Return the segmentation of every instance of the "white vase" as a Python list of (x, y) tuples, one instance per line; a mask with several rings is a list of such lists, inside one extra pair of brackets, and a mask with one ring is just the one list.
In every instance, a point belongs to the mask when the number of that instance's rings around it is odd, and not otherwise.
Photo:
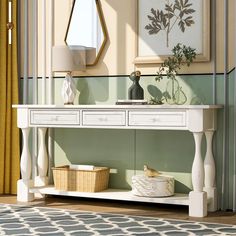
[(68, 104), (74, 104), (74, 100), (76, 95), (77, 90), (76, 89), (75, 83), (73, 79), (73, 78), (70, 73), (67, 73), (63, 82), (62, 89), (62, 97), (65, 105)]

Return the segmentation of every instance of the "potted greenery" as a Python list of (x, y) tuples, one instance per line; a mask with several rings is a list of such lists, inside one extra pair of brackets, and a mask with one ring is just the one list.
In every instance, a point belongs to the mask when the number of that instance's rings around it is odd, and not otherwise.
[[(186, 96), (182, 90), (176, 77), (181, 66), (185, 65), (190, 66), (190, 65), (196, 57), (196, 49), (194, 49), (178, 43), (172, 50), (173, 54), (172, 56), (164, 60), (164, 61), (159, 68), (158, 73), (157, 71), (156, 81), (161, 81), (159, 80), (163, 79), (165, 75), (169, 80), (167, 83), (166, 90), (163, 94), (163, 98), (160, 100), (155, 99), (157, 98), (151, 99), (151, 103), (154, 104), (162, 104), (165, 99), (167, 103), (172, 104), (181, 104), (185, 103), (187, 99)], [(179, 98), (182, 96), (182, 99)]]

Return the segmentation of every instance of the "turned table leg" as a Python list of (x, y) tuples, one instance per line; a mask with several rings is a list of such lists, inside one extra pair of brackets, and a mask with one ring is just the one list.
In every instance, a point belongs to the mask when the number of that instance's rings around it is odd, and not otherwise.
[(201, 155), (201, 142), (203, 133), (201, 132), (195, 132), (193, 133), (195, 144), (195, 154), (193, 163), (192, 168), (192, 177), (193, 191), (190, 192), (189, 197), (189, 215), (193, 217), (203, 217), (207, 215), (207, 195), (204, 191), (203, 193), (204, 179), (204, 168), (203, 161)]
[(208, 211), (210, 211), (212, 212), (217, 210), (217, 190), (215, 186), (215, 164), (212, 151), (212, 142), (214, 131), (209, 131), (205, 132), (207, 147), (206, 154), (204, 162), (205, 176), (204, 187), (204, 191), (207, 192), (207, 196), (210, 201), (208, 207)]
[(38, 186), (44, 186), (48, 184), (48, 179), (47, 175), (48, 171), (48, 156), (45, 141), (47, 128), (38, 128), (39, 136), (39, 148), (37, 164), (38, 164), (38, 175), (35, 179), (35, 185)]
[(29, 189), (33, 186), (33, 182), (31, 178), (31, 156), (29, 151), (29, 147), (28, 143), (30, 128), (26, 127), (28, 128), (21, 128), (23, 136), (23, 146), (21, 156), (20, 167), (21, 171), (21, 175), (22, 179), (18, 180), (17, 185), (17, 201), (26, 202), (31, 201), (34, 199), (34, 195), (31, 193), (29, 193)]

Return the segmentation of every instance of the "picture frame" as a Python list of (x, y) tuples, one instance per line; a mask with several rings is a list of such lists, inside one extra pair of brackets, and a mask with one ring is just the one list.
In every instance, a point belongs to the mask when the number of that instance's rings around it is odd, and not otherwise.
[(136, 3), (136, 55), (134, 60), (134, 64), (151, 64), (162, 63), (166, 58), (172, 54), (171, 50), (178, 42), (196, 49), (197, 56), (196, 57), (195, 62), (202, 62), (210, 60), (210, 0), (161, 0), (137, 0)]

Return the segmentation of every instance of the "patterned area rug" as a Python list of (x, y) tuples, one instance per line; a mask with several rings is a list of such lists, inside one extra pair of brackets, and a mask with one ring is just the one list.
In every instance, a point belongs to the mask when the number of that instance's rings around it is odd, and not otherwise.
[(236, 235), (236, 226), (230, 225), (194, 222), (148, 217), (143, 217), (114, 214), (100, 213), (80, 211), (65, 210), (52, 208), (36, 207), (23, 206), (4, 204), (0, 204), (0, 235), (16, 235), (20, 236), (33, 235), (59, 236), (66, 235), (76, 235), (80, 236), (99, 235), (120, 235), (140, 235), (144, 236), (169, 235), (175, 236), (196, 235)]

